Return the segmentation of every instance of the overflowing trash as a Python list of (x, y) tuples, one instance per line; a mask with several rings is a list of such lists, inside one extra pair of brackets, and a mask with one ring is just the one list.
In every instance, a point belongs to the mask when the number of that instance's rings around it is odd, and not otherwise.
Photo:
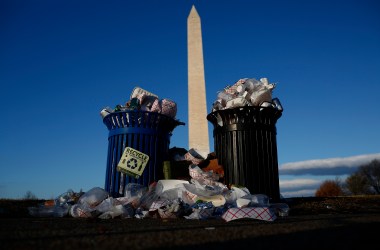
[[(127, 183), (123, 196), (115, 198), (110, 196), (105, 190), (99, 187), (95, 187), (85, 192), (76, 193), (70, 190), (54, 199), (38, 206), (29, 208), (29, 214), (38, 217), (59, 217), (70, 216), (76, 218), (97, 218), (101, 219), (122, 218), (136, 218), (140, 219), (147, 218), (175, 219), (179, 218), (203, 220), (208, 219), (222, 219), (228, 222), (237, 219), (248, 218), (269, 221), (273, 221), (278, 217), (288, 216), (289, 208), (286, 203), (270, 203), (269, 197), (263, 194), (253, 194), (245, 187), (232, 186), (228, 187), (219, 181), (223, 178), (222, 167), (216, 163), (215, 155), (211, 153), (207, 158), (199, 161), (197, 165), (185, 160), (190, 163), (187, 167), (188, 175), (187, 180), (173, 179), (165, 179), (154, 182), (148, 187), (134, 183)], [(185, 157), (177, 155), (177, 159), (182, 161)], [(195, 155), (196, 149), (191, 149), (191, 155)]]
[[(217, 97), (212, 106), (212, 111), (207, 116), (207, 120), (212, 123), (215, 153), (225, 168), (225, 178), (224, 182), (226, 185), (233, 184), (244, 186), (254, 193), (259, 194), (264, 193), (275, 200), (280, 200), (278, 165), (276, 135), (276, 124), (278, 119), (282, 116), (283, 108), (278, 98), (273, 98), (272, 94), (276, 87), (276, 83), (270, 83), (266, 77), (259, 80), (252, 78), (242, 78), (230, 86), (226, 86), (225, 88), (218, 92)], [(251, 211), (246, 211), (247, 209), (235, 212), (253, 216)], [(240, 200), (237, 202), (245, 202)]]
[(272, 98), (272, 92), (276, 85), (273, 83), (269, 83), (268, 78), (262, 78), (259, 80), (252, 78), (244, 78), (239, 80), (231, 86), (227, 86), (222, 90), (218, 92), (216, 101), (214, 101), (212, 108), (212, 112), (220, 110), (228, 109), (246, 106), (269, 107), (275, 108), (282, 111), (282, 107), (280, 102), (278, 98)]
[(139, 87), (135, 87), (132, 92), (129, 100), (123, 105), (120, 104), (116, 105), (114, 109), (112, 109), (108, 106), (102, 109), (100, 112), (102, 119), (109, 114), (120, 111), (131, 111), (136, 110), (150, 112), (154, 112), (166, 115), (172, 118), (175, 118), (177, 113), (177, 104), (173, 101), (167, 98), (161, 99), (156, 95), (150, 92)]
[(186, 124), (176, 119), (177, 109), (177, 104), (173, 101), (167, 98), (161, 99), (155, 94), (136, 86), (131, 92), (129, 100), (124, 104), (117, 104), (114, 109), (108, 107), (104, 108), (100, 111), (100, 115), (109, 132), (108, 134), (107, 169), (105, 179), (105, 189), (113, 198), (124, 194), (127, 183), (137, 183), (145, 185), (164, 178), (164, 173), (162, 172), (163, 162), (167, 160), (171, 136), (173, 131), (177, 126)]
[[(251, 194), (248, 188), (236, 185), (224, 185), (224, 168), (219, 164), (215, 153), (204, 155), (194, 148), (187, 150), (173, 147), (169, 152), (170, 160), (165, 160), (162, 165), (162, 175), (164, 179), (152, 182), (149, 187), (136, 183), (126, 183), (121, 180), (117, 195), (108, 192), (100, 187), (95, 187), (85, 192), (76, 193), (70, 190), (54, 199), (38, 206), (28, 208), (30, 216), (43, 217), (59, 217), (70, 216), (76, 218), (97, 218), (101, 219), (122, 218), (135, 218), (139, 219), (148, 218), (175, 219), (179, 218), (203, 220), (208, 219), (222, 219), (227, 222), (233, 220), (247, 218), (268, 221), (274, 221), (278, 217), (286, 217), (289, 213), (289, 206), (285, 203), (271, 203), (269, 196), (262, 194)], [(107, 107), (101, 110), (100, 114), (109, 129), (133, 126), (136, 119), (139, 124), (147, 118), (124, 115), (118, 115), (125, 111), (138, 111), (159, 113), (174, 119), (177, 112), (176, 103), (169, 99), (159, 99), (157, 95), (137, 87), (132, 92), (130, 100), (123, 105), (118, 105), (113, 109)], [(270, 107), (282, 111), (282, 106), (277, 98), (272, 99), (272, 91), (276, 84), (270, 84), (265, 77), (259, 80), (244, 78), (218, 93), (218, 98), (213, 104), (213, 111), (248, 106)], [(132, 148), (126, 147), (123, 156), (117, 163), (117, 170), (121, 176), (125, 174), (140, 178), (147, 162), (152, 157)], [(113, 121), (107, 121), (111, 116)]]
[(71, 206), (77, 203), (79, 199), (84, 193), (81, 190), (79, 193), (75, 193), (73, 190), (69, 189), (68, 191), (60, 195), (54, 199), (45, 201), (45, 203), (40, 205), (37, 207), (30, 207), (28, 208), (30, 216), (31, 215), (37, 217), (62, 217), (68, 214), (68, 212)]

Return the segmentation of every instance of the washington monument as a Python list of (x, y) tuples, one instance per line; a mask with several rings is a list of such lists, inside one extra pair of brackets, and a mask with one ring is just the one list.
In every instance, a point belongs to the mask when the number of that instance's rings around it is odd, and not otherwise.
[(194, 148), (204, 155), (207, 155), (210, 151), (209, 145), (208, 124), (206, 117), (207, 115), (206, 98), (204, 66), (202, 42), (201, 21), (196, 9), (193, 5), (187, 20), (188, 57), (188, 112), (189, 134), (189, 149)]

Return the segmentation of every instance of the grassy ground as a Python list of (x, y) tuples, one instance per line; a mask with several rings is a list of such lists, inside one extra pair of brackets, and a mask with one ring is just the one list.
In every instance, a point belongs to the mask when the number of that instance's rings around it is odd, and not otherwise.
[(305, 215), (328, 214), (343, 214), (366, 213), (380, 213), (380, 195), (372, 195), (370, 196), (352, 196), (330, 197), (317, 197), (299, 198), (295, 198), (287, 199), (287, 202), (291, 209), (291, 215)]

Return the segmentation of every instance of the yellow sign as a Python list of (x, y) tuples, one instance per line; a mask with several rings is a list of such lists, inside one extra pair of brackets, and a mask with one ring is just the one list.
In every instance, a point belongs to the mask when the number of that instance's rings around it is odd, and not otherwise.
[(136, 178), (139, 178), (142, 174), (149, 160), (149, 156), (141, 152), (129, 147), (126, 147), (120, 160), (117, 166), (117, 170), (121, 172)]

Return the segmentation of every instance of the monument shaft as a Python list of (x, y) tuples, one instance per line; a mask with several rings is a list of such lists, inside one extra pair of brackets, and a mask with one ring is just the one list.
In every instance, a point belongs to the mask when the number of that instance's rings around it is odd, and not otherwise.
[(210, 152), (209, 143), (208, 122), (206, 118), (207, 114), (206, 97), (204, 69), (203, 51), (202, 42), (201, 21), (199, 16), (194, 6), (193, 6), (187, 20), (188, 48), (188, 104), (189, 144), (189, 148), (195, 148), (206, 155)]

